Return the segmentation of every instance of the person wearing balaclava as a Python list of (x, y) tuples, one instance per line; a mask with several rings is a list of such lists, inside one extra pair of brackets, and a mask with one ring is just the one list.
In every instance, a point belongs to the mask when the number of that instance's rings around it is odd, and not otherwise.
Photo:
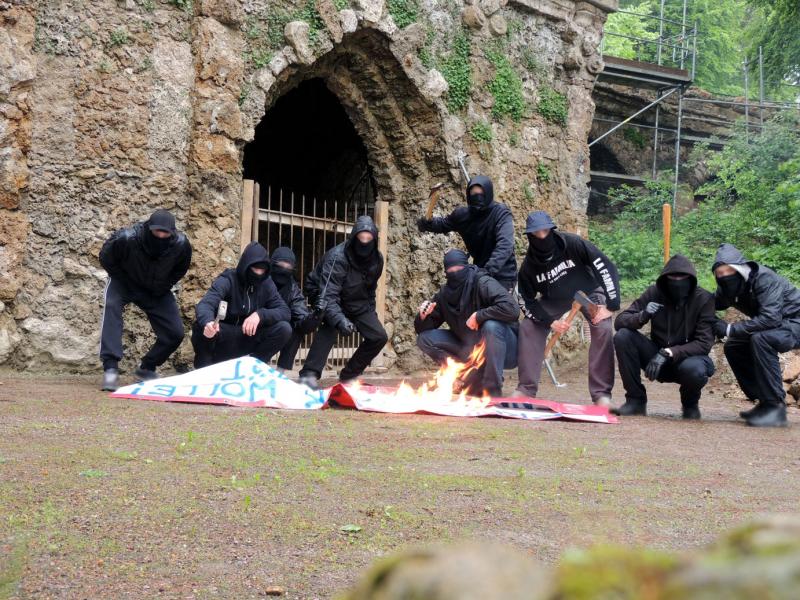
[(109, 275), (105, 296), (102, 320), (100, 355), (104, 372), (101, 390), (112, 391), (118, 388), (119, 374), (118, 364), (123, 356), (123, 308), (132, 302), (147, 315), (157, 340), (142, 359), (134, 374), (138, 381), (149, 380), (157, 377), (156, 369), (165, 362), (181, 343), (184, 337), (184, 326), (172, 288), (186, 274), (191, 262), (192, 248), (187, 237), (176, 229), (175, 218), (168, 210), (159, 209), (152, 213), (148, 220), (114, 232), (103, 245), (99, 254), (100, 263)]
[[(257, 242), (252, 242), (245, 247), (236, 268), (225, 269), (215, 280), (195, 308), (196, 318), (192, 328), (191, 341), (195, 352), (194, 367), (198, 369), (220, 362), (249, 355), (266, 362), (288, 342), (292, 334), (290, 310), (278, 292), (270, 274), (270, 260), (266, 248)], [(226, 314), (223, 320), (216, 320), (221, 301), (227, 302)]]
[(515, 287), (517, 276), (517, 266), (514, 251), (514, 227), (512, 213), (506, 205), (495, 201), (492, 180), (484, 176), (477, 176), (470, 179), (466, 189), (467, 206), (460, 206), (447, 216), (430, 219), (419, 219), (417, 223), (421, 232), (446, 233), (455, 231), (461, 236), (468, 252), (472, 256), (474, 264), (483, 269), (503, 285), (508, 291)]
[[(414, 324), (417, 335), (417, 345), (424, 353), (441, 365), (450, 357), (462, 362), (466, 361), (477, 343), (485, 339), (485, 364), (479, 371), (477, 380), (465, 382), (471, 395), (482, 396), (484, 391), (494, 397), (503, 397), (503, 370), (515, 368), (517, 359), (517, 335), (514, 327), (519, 317), (519, 307), (510, 294), (500, 283), (473, 264), (469, 264), (467, 254), (457, 249), (451, 249), (444, 255), (444, 263), (446, 282), (431, 301), (426, 301), (420, 308)], [(439, 329), (445, 322), (450, 329)]]
[(583, 291), (599, 308), (597, 314), (590, 318), (584, 309), (591, 333), (589, 353), (588, 379), (590, 396), (595, 404), (607, 406), (611, 404), (611, 397), (614, 381), (614, 360), (612, 312), (620, 308), (619, 280), (616, 266), (595, 245), (577, 235), (559, 232), (550, 215), (544, 211), (533, 211), (527, 217), (525, 232), (529, 247), (520, 269), (518, 289), (525, 317), (520, 324), (519, 355), (519, 385), (514, 395), (536, 397), (538, 390), (547, 338), (551, 330), (560, 333), (566, 332), (570, 325), (560, 317), (570, 310), (576, 291)]
[(733, 307), (746, 315), (747, 319), (730, 323), (718, 318), (713, 326), (717, 338), (724, 341), (724, 353), (740, 387), (749, 400), (757, 402), (755, 408), (739, 413), (750, 426), (787, 426), (785, 395), (778, 355), (800, 347), (800, 289), (771, 269), (754, 261), (748, 261), (736, 247), (727, 243), (719, 246), (712, 269), (717, 283), (715, 306), (718, 311)]
[(324, 305), (317, 305), (313, 311), (309, 309), (305, 298), (295, 278), (296, 258), (294, 253), (289, 247), (278, 247), (273, 252), (270, 258), (270, 276), (275, 284), (279, 294), (290, 309), (291, 317), (292, 334), (288, 342), (280, 349), (280, 353), (277, 363), (278, 368), (284, 371), (293, 370), (295, 357), (305, 335), (314, 332), (320, 325), (324, 311)]
[(383, 271), (384, 259), (378, 248), (378, 230), (370, 216), (363, 215), (358, 217), (347, 240), (328, 250), (317, 265), (307, 276), (304, 291), (312, 305), (323, 311), (323, 323), (316, 332), (298, 380), (312, 388), (317, 387), (329, 354), (335, 343), (338, 335), (350, 335), (357, 332), (361, 335), (362, 341), (339, 374), (339, 380), (345, 382), (359, 377), (383, 348), (389, 339), (379, 319), (376, 309), (376, 293), (378, 282)]
[[(616, 317), (614, 343), (619, 370), (626, 396), (625, 403), (611, 411), (619, 415), (646, 415), (647, 393), (641, 378), (642, 369), (650, 381), (678, 383), (683, 419), (700, 419), (699, 403), (702, 389), (715, 370), (713, 362), (708, 355), (714, 343), (713, 327), (715, 319), (713, 294), (698, 286), (695, 267), (688, 258), (676, 254), (665, 265), (655, 284), (648, 287), (642, 295)], [(650, 323), (649, 339), (638, 330)]]

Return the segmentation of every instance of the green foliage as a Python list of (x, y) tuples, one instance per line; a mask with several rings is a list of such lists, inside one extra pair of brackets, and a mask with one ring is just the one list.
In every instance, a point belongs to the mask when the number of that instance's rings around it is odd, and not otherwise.
[(522, 188), (523, 194), (526, 200), (530, 202), (533, 201), (535, 196), (532, 188), (528, 181), (523, 181)]
[(551, 177), (551, 173), (549, 168), (543, 163), (539, 162), (536, 169), (537, 175), (537, 180), (541, 183), (546, 183), (550, 181)]
[(350, 5), (350, 0), (333, 0), (334, 7), (335, 7), (337, 11), (340, 11), (345, 9), (349, 7)]
[(435, 37), (435, 31), (432, 26), (428, 25), (426, 32), (426, 39), (424, 44), (418, 51), (418, 55), (423, 66), (429, 69), (434, 67), (436, 63), (436, 60), (432, 50), (433, 44)]
[(449, 86), (446, 101), (448, 108), (451, 112), (458, 112), (466, 107), (470, 97), (472, 84), (472, 76), (470, 60), (470, 41), (466, 32), (462, 29), (454, 38), (453, 47), (449, 55), (443, 60), (441, 72)]
[(113, 47), (121, 46), (128, 43), (130, 38), (128, 32), (123, 28), (121, 27), (111, 32), (109, 39), (110, 45)]
[(489, 89), (494, 98), (494, 104), (492, 108), (492, 114), (498, 118), (509, 116), (515, 121), (520, 121), (526, 112), (526, 104), (523, 93), (522, 82), (510, 62), (505, 53), (498, 49), (485, 49), (486, 56), (495, 68), (495, 76), (489, 84)]
[[(797, 240), (800, 229), (800, 118), (787, 112), (768, 122), (760, 135), (738, 131), (723, 151), (707, 156), (706, 162), (712, 178), (699, 191), (707, 195), (706, 200), (684, 215), (673, 218), (671, 253), (683, 253), (695, 262), (702, 285), (713, 289), (714, 283), (710, 269), (717, 246), (723, 242), (733, 243), (749, 258), (771, 267), (794, 282), (800, 285), (800, 245)], [(671, 180), (648, 183), (644, 190), (624, 187), (610, 192), (612, 206), (622, 210), (612, 221), (594, 220), (590, 225), (590, 238), (614, 260), (621, 274), (623, 294), (629, 296), (639, 293), (657, 277), (663, 262), (661, 205), (672, 200)]]
[(780, 98), (796, 98), (799, 90), (785, 85), (791, 83), (800, 84), (800, 19), (800, 3), (795, 0), (747, 0), (747, 4), (756, 8), (754, 22), (749, 29), (749, 56), (757, 57), (758, 46), (763, 46), (764, 70), (767, 89)]
[(513, 131), (509, 136), (509, 145), (512, 147), (516, 147), (519, 145), (520, 137), (518, 132), (517, 131)]
[(155, 8), (155, 5), (154, 0), (140, 0), (140, 4), (145, 11), (148, 12), (153, 12)]
[(623, 133), (623, 137), (629, 142), (633, 144), (640, 149), (644, 149), (648, 142), (646, 137), (639, 129), (634, 126), (629, 126), (624, 128)]
[(566, 96), (550, 88), (545, 87), (540, 90), (537, 111), (547, 120), (553, 123), (561, 125), (566, 125), (568, 113), (568, 104)]
[(488, 143), (492, 141), (493, 137), (492, 125), (484, 121), (479, 121), (474, 123), (470, 130), (470, 133), (475, 140), (480, 143)]
[(192, 11), (193, 5), (193, 0), (170, 0), (173, 5), (187, 13)]
[(419, 16), (419, 4), (418, 0), (388, 0), (388, 10), (398, 28), (402, 29), (417, 21)]
[[(642, 51), (651, 48), (650, 44), (639, 42), (630, 38), (635, 38), (649, 40), (654, 40), (658, 38), (658, 31), (649, 29), (651, 20), (632, 14), (618, 12), (610, 14), (605, 25), (605, 36), (603, 42), (603, 50), (604, 54), (627, 59), (639, 59)], [(627, 6), (621, 5), (627, 11), (644, 15), (658, 14), (658, 7), (653, 0), (646, 0), (642, 2)]]
[(249, 58), (253, 65), (255, 69), (260, 69), (264, 67), (269, 63), (273, 56), (273, 52), (268, 49), (262, 49), (255, 49), (249, 54)]
[(527, 47), (523, 48), (521, 56), (522, 62), (526, 69), (538, 78), (542, 78), (547, 76), (547, 70), (544, 64), (539, 60), (534, 51)]

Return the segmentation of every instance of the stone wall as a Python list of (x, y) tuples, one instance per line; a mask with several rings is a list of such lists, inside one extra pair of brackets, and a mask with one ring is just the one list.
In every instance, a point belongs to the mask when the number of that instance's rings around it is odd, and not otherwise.
[[(440, 251), (459, 240), (417, 234), (415, 225), (433, 183), (447, 183), (438, 211), (450, 210), (464, 197), (456, 157), (461, 149), (469, 154), (469, 170), (493, 177), (498, 198), (510, 205), (520, 226), (529, 209), (550, 209), (563, 229), (585, 231), (588, 171), (587, 139), (594, 109), (590, 91), (602, 66), (598, 48), (607, 11), (615, 8), (616, 0), (391, 0), (118, 0), (0, 2), (0, 361), (16, 368), (95, 370), (105, 274), (97, 261), (98, 250), (111, 231), (146, 217), (157, 206), (173, 210), (195, 246), (193, 264), (177, 295), (188, 327), (194, 305), (215, 274), (236, 262), (239, 248), (243, 149), (266, 110), (283, 94), (307, 78), (321, 77), (340, 101), (367, 148), (379, 199), (390, 202), (386, 324), (392, 341), (388, 354), (405, 370), (420, 366), (410, 327), (412, 309), (441, 281)], [(126, 370), (152, 340), (144, 317), (132, 308), (126, 319)], [(191, 350), (187, 339), (172, 363), (179, 368), (190, 364)]]

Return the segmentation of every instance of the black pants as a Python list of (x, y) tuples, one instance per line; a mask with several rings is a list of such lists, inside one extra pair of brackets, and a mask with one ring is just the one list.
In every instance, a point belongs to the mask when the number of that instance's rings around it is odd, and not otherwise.
[[(647, 403), (646, 390), (641, 379), (641, 372), (658, 352), (660, 347), (638, 331), (627, 329), (620, 329), (613, 339), (620, 374), (626, 394), (626, 401), (637, 403)], [(699, 402), (701, 391), (715, 370), (713, 362), (706, 354), (702, 356), (691, 356), (677, 362), (670, 360), (663, 366), (658, 378), (659, 382), (679, 383), (681, 402), (684, 407), (696, 406)]]
[(778, 354), (800, 347), (800, 321), (785, 321), (780, 328), (758, 332), (746, 337), (729, 338), (724, 347), (724, 353), (741, 389), (750, 400), (754, 401), (758, 400), (767, 404), (783, 404), (785, 400), (785, 392), (782, 381), (782, 374)]
[(278, 367), (284, 370), (292, 370), (294, 366), (294, 360), (298, 350), (306, 334), (293, 329), (293, 331), (289, 339), (283, 347), (281, 348), (277, 363)]
[(106, 288), (101, 333), (100, 357), (104, 369), (116, 368), (123, 355), (122, 337), (123, 333), (123, 310), (126, 305), (132, 303), (139, 307), (146, 315), (156, 336), (156, 341), (141, 360), (141, 367), (150, 370), (154, 370), (165, 362), (180, 345), (184, 337), (184, 327), (175, 298), (171, 292), (160, 296), (153, 296), (140, 290), (132, 290), (126, 283), (114, 278), (110, 278)]
[(203, 335), (203, 329), (196, 321), (193, 326), (191, 340), (195, 353), (194, 365), (196, 369), (220, 362), (247, 355), (251, 355), (265, 362), (269, 361), (272, 356), (284, 346), (291, 336), (292, 332), (291, 325), (284, 320), (270, 325), (262, 325), (257, 328), (255, 335), (249, 336), (244, 334), (241, 324), (237, 325), (225, 323), (220, 323), (220, 332), (213, 338), (208, 338)]
[[(344, 380), (353, 379), (360, 376), (387, 343), (388, 337), (374, 310), (360, 315), (345, 315), (355, 326), (363, 339), (340, 373), (340, 379)], [(300, 374), (301, 376), (311, 374), (320, 378), (329, 354), (335, 343), (338, 334), (337, 329), (325, 323), (316, 332), (306, 360)]]

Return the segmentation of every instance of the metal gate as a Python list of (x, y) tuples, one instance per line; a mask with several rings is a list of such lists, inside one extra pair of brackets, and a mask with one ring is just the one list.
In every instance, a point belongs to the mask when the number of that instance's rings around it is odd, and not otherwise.
[[(289, 246), (297, 257), (297, 276), (302, 290), (306, 276), (321, 259), (325, 252), (345, 240), (358, 216), (367, 215), (371, 216), (380, 230), (379, 249), (385, 257), (388, 219), (387, 203), (383, 201), (373, 201), (373, 195), (357, 187), (347, 201), (330, 200), (266, 185), (262, 187), (259, 183), (252, 180), (244, 180), (242, 211), (242, 249), (251, 241), (259, 241), (271, 252), (279, 246)], [(351, 357), (361, 340), (361, 336), (357, 333), (348, 336), (338, 335), (336, 345), (329, 355), (326, 367), (330, 369), (338, 369)], [(376, 300), (378, 315), (383, 322), (385, 311), (385, 270), (379, 281)], [(295, 359), (295, 368), (299, 368), (305, 358), (314, 336), (309, 333), (304, 339)], [(372, 366), (381, 366), (383, 356), (379, 355)]]

